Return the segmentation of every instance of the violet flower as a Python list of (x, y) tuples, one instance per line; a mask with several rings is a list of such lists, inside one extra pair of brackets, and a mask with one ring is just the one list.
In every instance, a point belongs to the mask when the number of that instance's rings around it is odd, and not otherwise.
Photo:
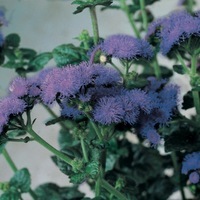
[(175, 45), (179, 45), (187, 39), (191, 37), (191, 36), (195, 36), (199, 37), (200, 33), (200, 18), (191, 16), (190, 14), (185, 11), (178, 11), (180, 12), (173, 13), (167, 17), (163, 18), (160, 19), (154, 22), (149, 26), (149, 30), (147, 34), (147, 37), (153, 34), (153, 32), (157, 30), (158, 27), (160, 31), (160, 33), (156, 35), (161, 40), (160, 47), (161, 52), (165, 55), (168, 54)]
[(197, 170), (199, 170), (200, 168), (200, 152), (193, 152), (193, 153), (186, 155), (182, 164), (182, 173), (186, 175), (189, 173), (189, 178), (190, 182), (195, 184), (199, 182), (200, 178), (199, 174)]
[(153, 57), (153, 52), (152, 48), (148, 42), (144, 40), (135, 38), (131, 36), (127, 35), (117, 34), (119, 35), (113, 35), (104, 40), (105, 41), (101, 44), (101, 48), (103, 52), (107, 55), (110, 55), (117, 58), (122, 59), (127, 59), (127, 60), (140, 58), (141, 57), (147, 59), (149, 59)]

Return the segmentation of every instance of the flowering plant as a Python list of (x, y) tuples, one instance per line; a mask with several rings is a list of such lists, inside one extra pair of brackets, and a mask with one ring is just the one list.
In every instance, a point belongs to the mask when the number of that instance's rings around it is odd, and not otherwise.
[[(71, 3), (77, 6), (74, 15), (89, 9), (91, 17), (93, 30), (92, 36), (84, 29), (78, 37), (79, 45), (69, 44), (63, 44), (56, 47), (50, 52), (37, 53), (34, 49), (20, 47), (20, 36), (16, 33), (5, 36), (0, 33), (0, 63), (2, 67), (14, 69), (18, 76), (10, 82), (8, 95), (0, 99), (0, 152), (15, 173), (8, 181), (0, 180), (1, 195), (0, 200), (14, 200), (23, 199), (25, 193), (29, 193), (29, 198), (33, 199), (64, 200), (87, 200), (91, 199), (100, 200), (126, 200), (169, 199), (174, 192), (179, 191), (182, 199), (187, 199), (187, 193), (193, 194), (193, 199), (200, 199), (200, 141), (199, 125), (200, 113), (200, 101), (199, 96), (200, 86), (199, 65), (200, 43), (200, 12), (194, 11), (195, 2), (190, 0), (180, 1), (182, 9), (156, 20), (148, 7), (153, 5), (158, 0), (134, 0), (130, 1), (122, 0), (75, 0)], [(52, 182), (44, 183), (32, 190), (31, 183), (31, 174), (27, 168), (18, 169), (7, 150), (7, 143), (14, 145), (16, 141), (26, 143), (37, 142), (53, 154), (51, 159), (60, 170), (64, 177), (68, 176), (70, 181), (74, 185), (62, 187)], [(132, 36), (125, 33), (116, 34), (103, 38), (99, 36), (96, 10), (99, 6), (104, 13), (112, 9), (122, 10), (126, 15), (133, 30)], [(38, 105), (42, 106), (47, 110), (51, 117), (44, 125), (49, 126), (60, 125), (60, 130), (58, 134), (59, 150), (44, 140), (36, 130), (37, 116), (33, 115), (33, 111)], [(172, 83), (171, 79), (176, 73), (189, 77), (191, 89), (182, 95), (181, 85), (175, 81)], [(80, 191), (79, 186), (86, 182), (94, 193), (91, 197)], [(159, 59), (160, 53), (173, 63), (173, 66), (160, 66)], [(1, 27), (8, 25), (3, 8), (0, 12), (0, 23)], [(194, 108), (196, 112), (189, 117), (182, 111)], [(50, 60), (55, 63), (56, 67), (47, 67)], [(54, 110), (59, 108), (59, 114)], [(167, 172), (171, 170), (171, 175)]]

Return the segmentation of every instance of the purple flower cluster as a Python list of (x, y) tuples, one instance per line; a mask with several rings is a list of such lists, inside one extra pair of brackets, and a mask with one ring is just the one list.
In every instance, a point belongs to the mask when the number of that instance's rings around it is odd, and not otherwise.
[(120, 89), (120, 92), (116, 93), (116, 95), (103, 97), (98, 100), (94, 108), (93, 114), (95, 121), (105, 125), (116, 123), (128, 123), (132, 125), (140, 124), (140, 129), (139, 131), (142, 136), (148, 139), (151, 143), (155, 145), (159, 144), (160, 140), (160, 136), (157, 132), (155, 128), (156, 125), (163, 124), (167, 123), (172, 115), (174, 109), (178, 103), (178, 98), (179, 88), (174, 85), (167, 85), (160, 89), (160, 86), (166, 82), (165, 80), (158, 81), (154, 78), (151, 77), (149, 87), (147, 87), (145, 91), (137, 89), (130, 90)]
[(200, 175), (198, 170), (200, 169), (200, 152), (193, 152), (193, 153), (186, 155), (182, 164), (182, 173), (187, 175), (188, 174), (189, 174), (189, 178), (190, 182), (195, 184), (199, 182), (200, 180)]
[(104, 40), (104, 41), (100, 46), (101, 50), (107, 55), (111, 55), (112, 56), (121, 59), (129, 59), (127, 60), (141, 58), (149, 59), (153, 57), (153, 52), (152, 48), (148, 42), (144, 40), (135, 38), (131, 36), (118, 34), (119, 35), (113, 35)]
[(200, 35), (200, 19), (199, 17), (195, 17), (191, 15), (185, 11), (178, 11), (180, 12), (173, 13), (169, 16), (161, 19), (159, 19), (151, 24), (148, 29), (147, 36), (148, 37), (154, 34), (161, 40), (160, 46), (161, 52), (165, 55), (169, 53), (172, 48), (176, 45), (180, 45), (180, 43), (184, 42), (184, 41), (192, 36), (196, 36), (199, 37)]
[(42, 70), (37, 76), (30, 78), (16, 77), (11, 83), (9, 89), (10, 91), (9, 96), (0, 101), (0, 126), (2, 131), (4, 125), (7, 123), (10, 115), (16, 115), (24, 112), (25, 109), (32, 106), (40, 101), (47, 105), (51, 105), (54, 101), (58, 102), (61, 108), (61, 115), (67, 117), (76, 118), (85, 113), (85, 105), (90, 106), (89, 113), (93, 116), (95, 121), (101, 124), (106, 125), (121, 123), (127, 123), (133, 125), (140, 124), (140, 131), (141, 135), (149, 140), (152, 144), (157, 145), (160, 141), (160, 137), (155, 128), (156, 125), (163, 124), (167, 122), (170, 118), (173, 110), (177, 105), (177, 100), (178, 88), (173, 85), (165, 85), (166, 81), (162, 80), (159, 81), (154, 78), (149, 78), (149, 86), (144, 90), (138, 89), (126, 90), (122, 85), (122, 81), (119, 72), (112, 68), (106, 67), (100, 64), (91, 64), (87, 62), (83, 62), (78, 65), (68, 66), (61, 68), (53, 68)]

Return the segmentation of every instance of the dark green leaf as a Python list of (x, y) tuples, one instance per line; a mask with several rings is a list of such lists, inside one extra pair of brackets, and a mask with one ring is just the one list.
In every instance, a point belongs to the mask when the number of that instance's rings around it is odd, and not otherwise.
[(30, 186), (31, 180), (29, 171), (25, 168), (22, 169), (16, 172), (14, 176), (12, 177), (10, 181), (10, 185), (18, 189), (20, 189), (21, 192), (24, 193), (29, 191), (30, 190)]
[(20, 199), (21, 195), (17, 189), (18, 188), (12, 187), (10, 188), (0, 196), (0, 200), (17, 200), (21, 199), (21, 197)]
[(190, 90), (189, 92), (185, 94), (183, 98), (182, 109), (186, 110), (191, 108), (195, 106), (194, 105), (192, 93)]
[(52, 158), (53, 162), (57, 165), (61, 172), (67, 175), (73, 174), (72, 173), (72, 167), (68, 164), (62, 160), (55, 156), (50, 157)]
[[(148, 5), (150, 5), (158, 1), (161, 1), (159, 0), (149, 0), (145, 1), (145, 3), (146, 7)], [(133, 2), (133, 4), (140, 6), (140, 0), (132, 0)]]
[(17, 63), (14, 61), (10, 61), (6, 62), (4, 65), (3, 63), (3, 67), (7, 68), (16, 69), (20, 68), (24, 65), (21, 63)]
[(76, 184), (80, 184), (84, 182), (87, 178), (86, 174), (84, 173), (77, 173), (79, 174), (74, 174), (69, 176), (70, 180), (71, 183)]
[(173, 70), (179, 74), (185, 74), (185, 71), (182, 65), (173, 65)]
[(98, 5), (103, 6), (108, 6), (112, 4), (113, 0), (91, 0), (93, 1), (89, 0), (75, 0), (71, 3), (74, 4), (75, 4), (79, 5), (76, 10), (77, 11), (72, 12), (75, 14), (82, 12), (85, 8), (87, 8), (94, 7)]
[(28, 60), (32, 59), (36, 56), (37, 52), (35, 50), (26, 48), (22, 48), (18, 49), (20, 50), (22, 54), (22, 58), (24, 59), (28, 59)]
[(64, 66), (68, 64), (78, 64), (81, 60), (81, 52), (80, 48), (75, 47), (73, 44), (64, 44), (59, 46), (54, 49), (53, 50), (53, 55), (54, 59), (58, 66)]
[(75, 139), (70, 132), (64, 129), (61, 129), (59, 133), (58, 141), (59, 143), (60, 148), (63, 149), (66, 147), (70, 147), (75, 146), (80, 143), (76, 140)]
[(14, 34), (10, 34), (6, 36), (5, 41), (6, 46), (14, 47), (18, 47), (20, 43), (20, 38), (18, 34), (12, 33)]
[(91, 161), (93, 162), (88, 163), (85, 169), (85, 172), (91, 176), (93, 179), (99, 172), (99, 162), (95, 161)]
[(26, 133), (26, 131), (18, 129), (14, 130), (12, 130), (7, 132), (7, 136), (10, 138), (14, 138), (20, 136), (24, 136)]
[(17, 58), (13, 49), (5, 49), (4, 52), (5, 55), (9, 60), (10, 61), (14, 62)]
[(42, 53), (38, 55), (30, 61), (28, 70), (33, 72), (36, 71), (41, 70), (52, 58), (52, 53), (48, 52), (44, 53)]
[(84, 194), (78, 191), (78, 189), (76, 186), (72, 187), (60, 187), (57, 185), (53, 183), (46, 183), (36, 188), (35, 193), (37, 194), (38, 198), (37, 200), (46, 200), (44, 199), (53, 200), (80, 200), (83, 198)]

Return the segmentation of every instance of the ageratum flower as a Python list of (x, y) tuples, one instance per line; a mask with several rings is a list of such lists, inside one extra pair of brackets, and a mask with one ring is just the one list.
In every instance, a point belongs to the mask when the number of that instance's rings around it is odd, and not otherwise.
[(55, 99), (58, 94), (60, 98), (72, 98), (80, 94), (83, 97), (82, 91), (86, 88), (91, 87), (97, 87), (109, 85), (114, 85), (120, 83), (121, 78), (117, 70), (110, 68), (104, 66), (100, 64), (94, 64), (90, 65), (87, 62), (83, 62), (78, 65), (72, 66), (67, 66), (64, 68), (54, 68), (47, 73), (44, 77), (43, 81), (41, 83), (40, 87), (42, 91), (41, 93), (41, 97), (45, 104), (51, 104)]
[(186, 155), (182, 164), (182, 173), (187, 175), (188, 173), (190, 174), (189, 177), (190, 182), (195, 184), (199, 182), (200, 178), (199, 173), (196, 171), (200, 169), (200, 152), (196, 152)]
[(127, 60), (140, 58), (141, 57), (147, 59), (149, 59), (153, 57), (153, 52), (152, 48), (148, 42), (144, 40), (135, 38), (131, 36), (127, 35), (117, 34), (119, 35), (113, 35), (104, 40), (104, 41), (101, 45), (101, 49), (106, 55), (110, 55), (117, 58), (122, 59), (127, 59)]
[(120, 98), (112, 97), (104, 97), (100, 99), (95, 107), (93, 112), (94, 120), (102, 124), (107, 125), (114, 123), (118, 123), (122, 122), (124, 114), (124, 110), (122, 105), (121, 100)]
[(180, 12), (173, 13), (169, 16), (162, 19), (160, 19), (152, 24), (149, 28), (149, 33), (148, 31), (147, 36), (152, 34), (154, 29), (155, 31), (159, 26), (160, 33), (156, 35), (161, 39), (160, 46), (161, 51), (164, 55), (168, 54), (175, 45), (179, 45), (187, 39), (191, 37), (191, 36), (195, 36), (199, 37), (200, 35), (200, 18), (196, 17), (195, 17), (191, 15), (185, 11), (178, 11)]
[(148, 123), (150, 124), (147, 123), (146, 125), (141, 128), (140, 134), (151, 142), (151, 144), (156, 145), (158, 145), (160, 142), (161, 138), (160, 136), (152, 124)]
[(10, 115), (17, 115), (24, 112), (24, 111), (26, 107), (26, 103), (21, 99), (20, 99), (13, 95), (10, 95), (0, 100), (0, 132), (2, 132), (4, 125), (6, 125), (8, 122)]
[(190, 170), (195, 170), (200, 169), (200, 152), (193, 152), (193, 153), (186, 155), (182, 164), (182, 173), (184, 174), (188, 174), (188, 172), (192, 171)]
[(28, 94), (28, 83), (27, 79), (20, 77), (18, 77), (14, 79), (10, 84), (9, 89), (12, 95), (15, 95), (16, 97), (20, 97), (24, 96)]
[(198, 172), (194, 171), (195, 172), (190, 173), (189, 178), (190, 182), (194, 184), (197, 184), (199, 182), (200, 178), (200, 176)]

